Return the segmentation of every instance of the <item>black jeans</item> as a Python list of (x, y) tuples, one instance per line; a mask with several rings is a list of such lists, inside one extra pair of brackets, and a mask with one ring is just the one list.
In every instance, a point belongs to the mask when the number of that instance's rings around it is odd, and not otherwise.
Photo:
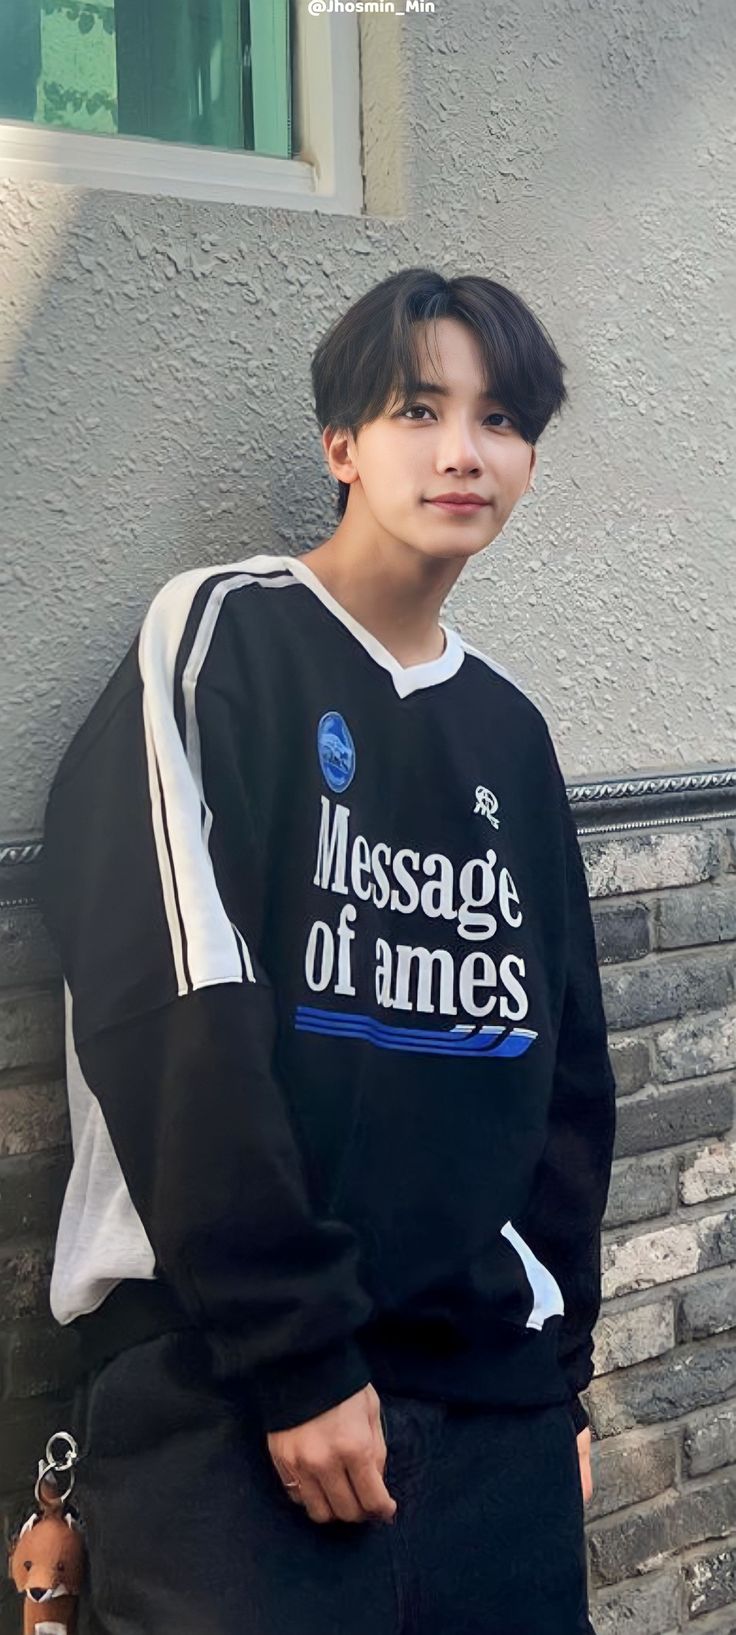
[(212, 1386), (200, 1342), (190, 1334), (169, 1334), (130, 1348), (102, 1368), (79, 1396), (76, 1430), (83, 1448), (75, 1495), (88, 1534), (89, 1576), (81, 1606), (80, 1635), (596, 1635), (588, 1614), (583, 1507), (574, 1424), (566, 1406), (527, 1409), (465, 1408), (382, 1393), (388, 1448), (387, 1485), (399, 1508), (394, 1523), (315, 1523), (287, 1497), (270, 1459), (264, 1433), (240, 1393)]

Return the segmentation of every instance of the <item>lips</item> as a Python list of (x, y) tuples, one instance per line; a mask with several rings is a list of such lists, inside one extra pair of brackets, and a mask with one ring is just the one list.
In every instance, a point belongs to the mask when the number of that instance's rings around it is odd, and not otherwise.
[(427, 502), (449, 510), (460, 512), (474, 512), (487, 506), (490, 502), (473, 497), (468, 497), (449, 494), (433, 499)]

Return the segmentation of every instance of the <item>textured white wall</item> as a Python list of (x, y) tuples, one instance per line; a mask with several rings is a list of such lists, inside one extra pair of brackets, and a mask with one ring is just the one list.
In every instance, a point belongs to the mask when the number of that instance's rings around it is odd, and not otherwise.
[(329, 533), (334, 512), (309, 396), (308, 355), (332, 317), (374, 282), (402, 265), (429, 264), (447, 273), (478, 269), (513, 284), (545, 320), (567, 364), (572, 406), (541, 441), (537, 490), (452, 595), (449, 619), (523, 680), (549, 717), (567, 776), (734, 761), (736, 608), (732, 551), (736, 503), (733, 469), (736, 190), (734, 184), (736, 17), (729, 0), (453, 0), (438, 0), (436, 17), (372, 18), (370, 38), (395, 29), (401, 75), (384, 79), (392, 132), (381, 126), (381, 74), (372, 73), (365, 115), (373, 208), (390, 195), (389, 139), (401, 151), (407, 202), (404, 214), (353, 219), (6, 183), (0, 189), (1, 318), (6, 379), (2, 398), (4, 677), (0, 690), (1, 838), (37, 834), (46, 786), (63, 747), (129, 642), (151, 595), (170, 574), (194, 564), (229, 561), (259, 549), (302, 549)]

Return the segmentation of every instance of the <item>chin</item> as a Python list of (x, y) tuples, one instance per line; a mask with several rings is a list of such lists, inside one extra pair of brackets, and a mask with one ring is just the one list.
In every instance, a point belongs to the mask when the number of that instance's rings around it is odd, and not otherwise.
[(472, 540), (467, 535), (460, 537), (461, 530), (457, 531), (455, 539), (449, 530), (433, 541), (425, 537), (411, 540), (412, 547), (423, 556), (437, 560), (469, 560), (489, 547), (497, 536), (498, 530)]

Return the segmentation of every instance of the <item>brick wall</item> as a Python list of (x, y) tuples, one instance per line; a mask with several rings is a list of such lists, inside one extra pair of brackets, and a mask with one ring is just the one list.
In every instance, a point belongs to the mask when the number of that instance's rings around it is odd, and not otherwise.
[[(594, 1496), (586, 1511), (592, 1617), (598, 1635), (736, 1635), (736, 1129), (736, 825), (724, 817), (581, 836), (593, 904), (619, 1099), (616, 1153), (603, 1235), (604, 1302), (596, 1334), (596, 1374), (585, 1396), (592, 1419)], [(47, 1281), (52, 1235), (68, 1164), (60, 976), (33, 901), (32, 867), (22, 862), (10, 870), (9, 905), (0, 909), (0, 1500), (5, 1527), (25, 1513), (39, 1455), (49, 1432), (69, 1423), (74, 1351), (47, 1316)], [(11, 1587), (0, 1594), (0, 1635), (20, 1629), (20, 1606)]]
[(618, 1092), (617, 1142), (603, 1236), (603, 1307), (596, 1331), (595, 1376), (585, 1397), (593, 1425), (593, 1498), (586, 1508), (592, 1619), (598, 1635), (736, 1634), (736, 1130), (733, 1125), (736, 1070), (736, 831), (732, 823), (715, 821), (694, 826), (582, 838), (593, 908)]
[[(34, 904), (25, 898), (25, 864), (18, 867), (21, 902), (0, 907), (0, 1504), (5, 1534), (29, 1511), (37, 1465), (48, 1436), (68, 1419), (72, 1370), (68, 1336), (58, 1329), (48, 1314), (48, 1275), (54, 1229), (69, 1163), (69, 1133), (64, 1080), (63, 1009), (57, 963)], [(0, 1631), (5, 1635), (22, 1628), (22, 1606), (12, 1585), (4, 1583), (4, 1560), (0, 1556)]]

